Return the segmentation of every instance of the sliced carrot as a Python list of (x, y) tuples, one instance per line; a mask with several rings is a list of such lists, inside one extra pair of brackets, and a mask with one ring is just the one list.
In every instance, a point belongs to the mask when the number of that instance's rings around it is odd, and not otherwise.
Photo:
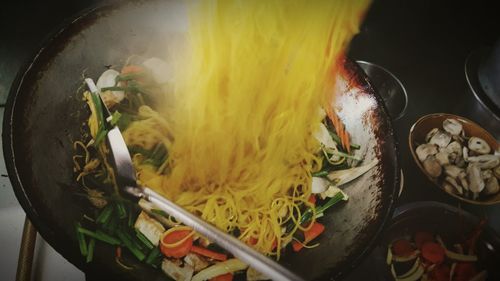
[(341, 143), (343, 147), (348, 151), (346, 152), (350, 152), (350, 139), (348, 133), (337, 115), (334, 113), (332, 107), (331, 109), (331, 105), (327, 105), (326, 110), (325, 110), (327, 115), (331, 121), (334, 127), (337, 134), (341, 140)]
[(416, 232), (414, 237), (415, 241), (415, 243), (418, 249), (421, 249), (424, 243), (429, 242), (435, 242), (433, 234), (423, 231), (418, 231), (420, 232)]
[(232, 281), (233, 279), (233, 274), (231, 273), (228, 273), (224, 274), (211, 278), (210, 281)]
[[(177, 230), (179, 231), (174, 231), (167, 234), (163, 236), (160, 245), (160, 249), (163, 254), (168, 257), (180, 258), (188, 254), (191, 249), (193, 245), (192, 230)], [(169, 247), (166, 245), (176, 243), (183, 240), (186, 239), (181, 243), (173, 247)]]
[(297, 241), (292, 241), (292, 248), (294, 252), (299, 252), (303, 247), (303, 245)]
[(258, 239), (254, 237), (250, 237), (247, 242), (247, 244), (251, 245), (251, 246), (255, 245), (258, 241)]
[(316, 205), (317, 198), (316, 197), (313, 193), (309, 198), (308, 201), (309, 202), (315, 205)]
[[(304, 244), (305, 244), (311, 241), (317, 237), (323, 232), (324, 232), (325, 226), (318, 222), (314, 222), (310, 229), (304, 232)], [(292, 243), (292, 247), (295, 252), (299, 251), (303, 248), (303, 244), (297, 241), (293, 241)]]
[(312, 241), (313, 239), (317, 237), (323, 232), (325, 228), (322, 224), (318, 222), (314, 222), (314, 223), (310, 229), (304, 232), (305, 241), (308, 242)]
[(136, 65), (127, 65), (123, 67), (121, 71), (121, 74), (126, 74), (142, 72), (144, 71), (144, 68), (142, 66)]
[(401, 239), (394, 241), (392, 244), (392, 253), (397, 256), (404, 257), (411, 255), (414, 251), (415, 250), (409, 241), (405, 239)]
[(227, 260), (227, 255), (222, 253), (220, 253), (201, 247), (200, 247), (193, 245), (190, 250), (191, 252), (210, 258), (216, 260), (223, 261)]
[(441, 245), (437, 243), (433, 242), (427, 242), (423, 244), (422, 249), (422, 256), (427, 260), (432, 263), (439, 264), (443, 262), (445, 255), (445, 251)]

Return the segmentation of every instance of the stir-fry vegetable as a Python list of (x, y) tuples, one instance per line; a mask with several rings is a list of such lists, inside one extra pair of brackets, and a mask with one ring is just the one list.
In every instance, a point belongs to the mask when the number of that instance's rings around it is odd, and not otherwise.
[(387, 264), (390, 268), (391, 274), (396, 281), (420, 280), (435, 281), (447, 281), (484, 280), (487, 276), (486, 271), (479, 271), (481, 268), (481, 264), (477, 263), (478, 257), (472, 254), (466, 254), (462, 252), (465, 247), (472, 240), (476, 239), (480, 232), (484, 223), (480, 223), (476, 230), (472, 231), (469, 238), (453, 245), (455, 249), (451, 250), (449, 245), (446, 244), (440, 236), (427, 231), (417, 231), (410, 238), (404, 237), (395, 240), (388, 246), (387, 253)]
[[(125, 269), (132, 269), (126, 263), (125, 256), (134, 258), (156, 268), (161, 267), (166, 274), (177, 280), (231, 280), (247, 267), (230, 254), (196, 234), (192, 229), (180, 225), (166, 213), (157, 209), (149, 203), (142, 200), (138, 204), (142, 211), (118, 196), (107, 186), (115, 183), (112, 167), (105, 160), (106, 149), (100, 146), (107, 133), (105, 122), (109, 122), (111, 126), (117, 126), (124, 131), (135, 123), (142, 121), (138, 107), (145, 104), (154, 96), (153, 91), (159, 87), (148, 74), (148, 69), (139, 65), (126, 65), (120, 72), (106, 71), (107, 78), (114, 77), (114, 85), (103, 80), (100, 89), (102, 93), (122, 93), (124, 98), (120, 100), (113, 96), (103, 99), (106, 105), (115, 109), (110, 120), (104, 120), (102, 115), (103, 105), (95, 95), (90, 95), (89, 105), (94, 107), (97, 129), (95, 136), (89, 141), (85, 140), (75, 148), (83, 148), (85, 154), (75, 159), (76, 166), (84, 167), (78, 177), (84, 186), (89, 185), (96, 187), (103, 184), (102, 191), (92, 191), (101, 198), (91, 198), (101, 200), (101, 209), (95, 214), (86, 214), (85, 224), (76, 225), (77, 238), (81, 253), (89, 263), (93, 260), (93, 254), (96, 243), (104, 243), (116, 246), (116, 262)], [(320, 245), (315, 242), (327, 228), (319, 221), (328, 209), (340, 202), (348, 200), (348, 196), (339, 186), (355, 179), (367, 172), (377, 164), (376, 160), (357, 167), (362, 157), (354, 153), (361, 147), (352, 143), (346, 129), (337, 116), (333, 115), (335, 119), (331, 120), (327, 117), (319, 124), (320, 132), (315, 136), (321, 145), (317, 155), (323, 159), (321, 170), (311, 172), (312, 192), (307, 201), (299, 205), (300, 213), (299, 223), (305, 231), (297, 229), (297, 224), (290, 220), (284, 222), (282, 226), (286, 234), (294, 231), (293, 238), (280, 244), (280, 251), (289, 246), (295, 252)], [(169, 154), (165, 144), (159, 141), (147, 147), (142, 141), (138, 140), (128, 146), (132, 158), (151, 167), (151, 173), (165, 171)], [(251, 280), (263, 280), (259, 273), (248, 273)], [(258, 240), (251, 236), (248, 244), (255, 245)], [(238, 237), (244, 230), (237, 229), (232, 233)], [(276, 238), (270, 247), (275, 250), (278, 246)], [(79, 163), (77, 159), (84, 159), (85, 163)], [(83, 143), (95, 144), (92, 148)]]

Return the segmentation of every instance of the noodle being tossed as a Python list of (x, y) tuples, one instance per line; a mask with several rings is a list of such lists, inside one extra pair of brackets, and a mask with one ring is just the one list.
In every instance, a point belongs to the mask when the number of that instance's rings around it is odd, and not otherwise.
[[(279, 259), (284, 248), (291, 244), (294, 251), (299, 251), (325, 230), (317, 220), (327, 208), (348, 196), (337, 187), (364, 173), (377, 163), (354, 167), (360, 160), (353, 152), (360, 147), (350, 143), (350, 136), (333, 110), (336, 77), (343, 61), (345, 49), (359, 26), (369, 1), (295, 1), (273, 0), (269, 1), (202, 1), (188, 4), (189, 26), (185, 45), (167, 63), (156, 58), (135, 61), (131, 60), (118, 71), (111, 69), (102, 74), (97, 84), (105, 103), (114, 113), (111, 123), (119, 126), (130, 151), (140, 184), (152, 188), (179, 205), (265, 254)], [(162, 267), (173, 268), (172, 260), (181, 258), (196, 272), (192, 280), (202, 280), (244, 269), (238, 262), (228, 258), (228, 254), (206, 248), (210, 242), (144, 202), (140, 202), (143, 212), (127, 209), (127, 202), (119, 198), (112, 168), (105, 158), (109, 152), (104, 140), (106, 133), (99, 110), (103, 105), (86, 91), (84, 95), (91, 111), (88, 123), (89, 137), (76, 143), (75, 169), (79, 180), (85, 187), (93, 204), (101, 208), (95, 220), (98, 228), (130, 250), (135, 257), (157, 267), (165, 255)], [(210, 277), (185, 260), (192, 254), (208, 259), (208, 268), (218, 266), (216, 261), (232, 264), (233, 270), (216, 270), (217, 275)], [(138, 239), (152, 247), (136, 248), (129, 234), (133, 220)], [(105, 229), (114, 217), (117, 213), (118, 232)], [(166, 77), (162, 69), (173, 68), (172, 77)], [(88, 228), (77, 226), (78, 233), (88, 234)], [(164, 268), (171, 277), (175, 274)], [(128, 217), (128, 224), (121, 221)]]

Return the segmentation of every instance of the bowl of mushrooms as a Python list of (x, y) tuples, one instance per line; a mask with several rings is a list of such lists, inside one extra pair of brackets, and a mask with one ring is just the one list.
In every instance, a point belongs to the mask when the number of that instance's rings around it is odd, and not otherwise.
[(451, 114), (437, 113), (421, 117), (410, 129), (409, 138), (409, 146), (414, 159), (419, 167), (430, 180), (447, 193), (465, 202), (481, 205), (487, 205), (500, 203), (500, 150), (498, 142), (490, 133), (474, 122), (463, 117)]

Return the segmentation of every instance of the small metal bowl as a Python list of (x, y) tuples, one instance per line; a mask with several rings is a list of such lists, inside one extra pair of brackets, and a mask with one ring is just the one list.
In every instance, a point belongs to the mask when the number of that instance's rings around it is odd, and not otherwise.
[(442, 128), (442, 124), (444, 120), (450, 118), (455, 119), (461, 123), (464, 131), (467, 136), (475, 136), (484, 139), (494, 151), (499, 151), (499, 144), (493, 136), (479, 125), (468, 119), (457, 115), (444, 113), (434, 113), (422, 117), (415, 122), (410, 129), (408, 138), (410, 151), (417, 165), (420, 169), (427, 177), (431, 181), (442, 190), (448, 194), (464, 202), (479, 205), (491, 205), (500, 203), (500, 192), (483, 200), (474, 200), (462, 197), (456, 194), (447, 191), (442, 188), (438, 179), (439, 178), (434, 178), (427, 173), (418, 158), (415, 151), (418, 145), (425, 143), (426, 134), (433, 128)]
[[(375, 267), (378, 276), (377, 280), (382, 281), (394, 280), (386, 262), (388, 245), (397, 238), (411, 236), (418, 231), (425, 231), (440, 235), (445, 242), (462, 241), (469, 237), (472, 231), (476, 229), (480, 222), (479, 218), (463, 210), (444, 203), (432, 201), (421, 201), (407, 204), (397, 208), (394, 213), (392, 220), (382, 234), (380, 242), (370, 256)], [(497, 264), (500, 259), (500, 237), (493, 229), (486, 224), (483, 228), (476, 245), (476, 252), (480, 267), (488, 272), (488, 276), (487, 280), (500, 280), (500, 269)]]

